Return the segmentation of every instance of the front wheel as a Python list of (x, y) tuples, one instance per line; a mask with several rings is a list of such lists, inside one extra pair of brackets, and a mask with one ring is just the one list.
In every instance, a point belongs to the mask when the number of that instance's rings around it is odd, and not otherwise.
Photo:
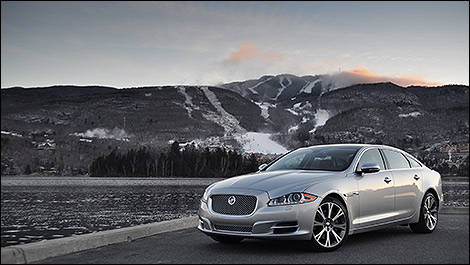
[(314, 219), (312, 239), (313, 246), (315, 250), (324, 251), (331, 251), (340, 247), (348, 237), (349, 229), (349, 222), (347, 210), (341, 201), (335, 198), (326, 198), (319, 206), (315, 214)]
[(419, 222), (417, 223), (410, 224), (411, 230), (416, 233), (430, 233), (434, 231), (437, 225), (438, 221), (438, 203), (436, 197), (431, 193), (426, 193), (420, 208)]

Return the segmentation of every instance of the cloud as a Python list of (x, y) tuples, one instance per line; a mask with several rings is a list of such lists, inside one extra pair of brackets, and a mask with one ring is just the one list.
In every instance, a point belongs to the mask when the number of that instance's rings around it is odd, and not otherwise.
[(330, 74), (322, 74), (332, 67), (336, 62), (323, 59), (312, 61), (303, 59), (298, 53), (303, 54), (295, 50), (284, 50), (281, 52), (273, 50), (266, 50), (257, 46), (254, 41), (249, 40), (240, 44), (238, 49), (229, 54), (216, 69), (209, 71), (208, 76), (204, 75), (200, 76), (201, 80), (210, 80), (215, 84), (220, 85), (221, 83), (230, 82), (234, 80), (245, 80), (251, 78), (258, 78), (263, 75), (273, 75), (289, 73), (300, 76), (305, 75), (315, 75), (320, 74), (322, 77), (322, 82), (334, 89), (362, 83), (369, 83), (392, 82), (398, 85), (403, 86), (417, 85), (424, 86), (432, 86), (441, 85), (440, 83), (428, 81), (419, 76), (390, 76), (378, 74), (363, 66), (359, 65), (354, 68)]
[(231, 53), (230, 56), (224, 59), (224, 63), (238, 63), (243, 61), (247, 61), (254, 60), (263, 62), (267, 63), (272, 62), (284, 61), (284, 57), (281, 53), (272, 51), (264, 51), (258, 48), (253, 41), (249, 40), (242, 43), (237, 51)]
[(351, 70), (346, 70), (345, 72), (351, 75), (356, 75), (365, 78), (380, 78), (380, 76), (379, 75), (372, 72), (368, 69), (365, 67), (361, 66), (357, 66), (357, 67)]
[(339, 88), (361, 83), (369, 83), (388, 82), (392, 82), (398, 85), (403, 86), (417, 85), (422, 86), (436, 86), (441, 84), (437, 82), (432, 82), (424, 80), (422, 77), (416, 76), (390, 76), (380, 75), (371, 71), (367, 68), (363, 66), (358, 66), (353, 69), (343, 71), (338, 73), (327, 75), (325, 77), (325, 82), (329, 83), (335, 88)]

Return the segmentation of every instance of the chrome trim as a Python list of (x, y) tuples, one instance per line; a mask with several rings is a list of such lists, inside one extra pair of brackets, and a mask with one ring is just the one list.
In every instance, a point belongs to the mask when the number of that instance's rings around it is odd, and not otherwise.
[[(251, 194), (252, 195), (247, 194), (227, 193), (213, 193), (215, 194), (210, 194), (210, 195), (207, 202), (209, 211), (211, 214), (216, 215), (227, 217), (236, 218), (242, 218), (251, 216), (255, 213), (258, 208), (259, 204), (259, 198), (257, 195)], [(254, 207), (254, 209), (250, 214), (244, 215), (238, 215), (222, 214), (214, 211), (212, 207), (212, 196), (215, 195), (233, 195), (248, 196), (252, 196), (256, 198), (256, 203)]]

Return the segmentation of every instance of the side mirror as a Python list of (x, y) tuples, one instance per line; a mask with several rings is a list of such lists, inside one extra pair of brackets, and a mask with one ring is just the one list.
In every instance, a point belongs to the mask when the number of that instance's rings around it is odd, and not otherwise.
[(372, 173), (379, 172), (380, 170), (380, 168), (378, 164), (374, 163), (363, 163), (365, 164), (361, 165), (360, 171), (355, 172), (359, 174), (366, 173)]
[(268, 165), (267, 164), (263, 164), (258, 167), (259, 171), (261, 171), (265, 169)]

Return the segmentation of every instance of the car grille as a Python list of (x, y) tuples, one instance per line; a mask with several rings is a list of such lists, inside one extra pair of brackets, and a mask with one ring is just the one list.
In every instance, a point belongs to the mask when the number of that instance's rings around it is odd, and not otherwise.
[[(257, 199), (255, 196), (245, 195), (211, 195), (212, 203), (212, 210), (217, 213), (229, 215), (249, 215), (255, 210)], [(235, 197), (235, 202), (232, 206), (228, 202), (231, 196)]]
[(249, 233), (252, 231), (252, 227), (250, 226), (242, 226), (228, 225), (214, 224), (215, 229), (217, 230), (226, 231), (243, 232)]

